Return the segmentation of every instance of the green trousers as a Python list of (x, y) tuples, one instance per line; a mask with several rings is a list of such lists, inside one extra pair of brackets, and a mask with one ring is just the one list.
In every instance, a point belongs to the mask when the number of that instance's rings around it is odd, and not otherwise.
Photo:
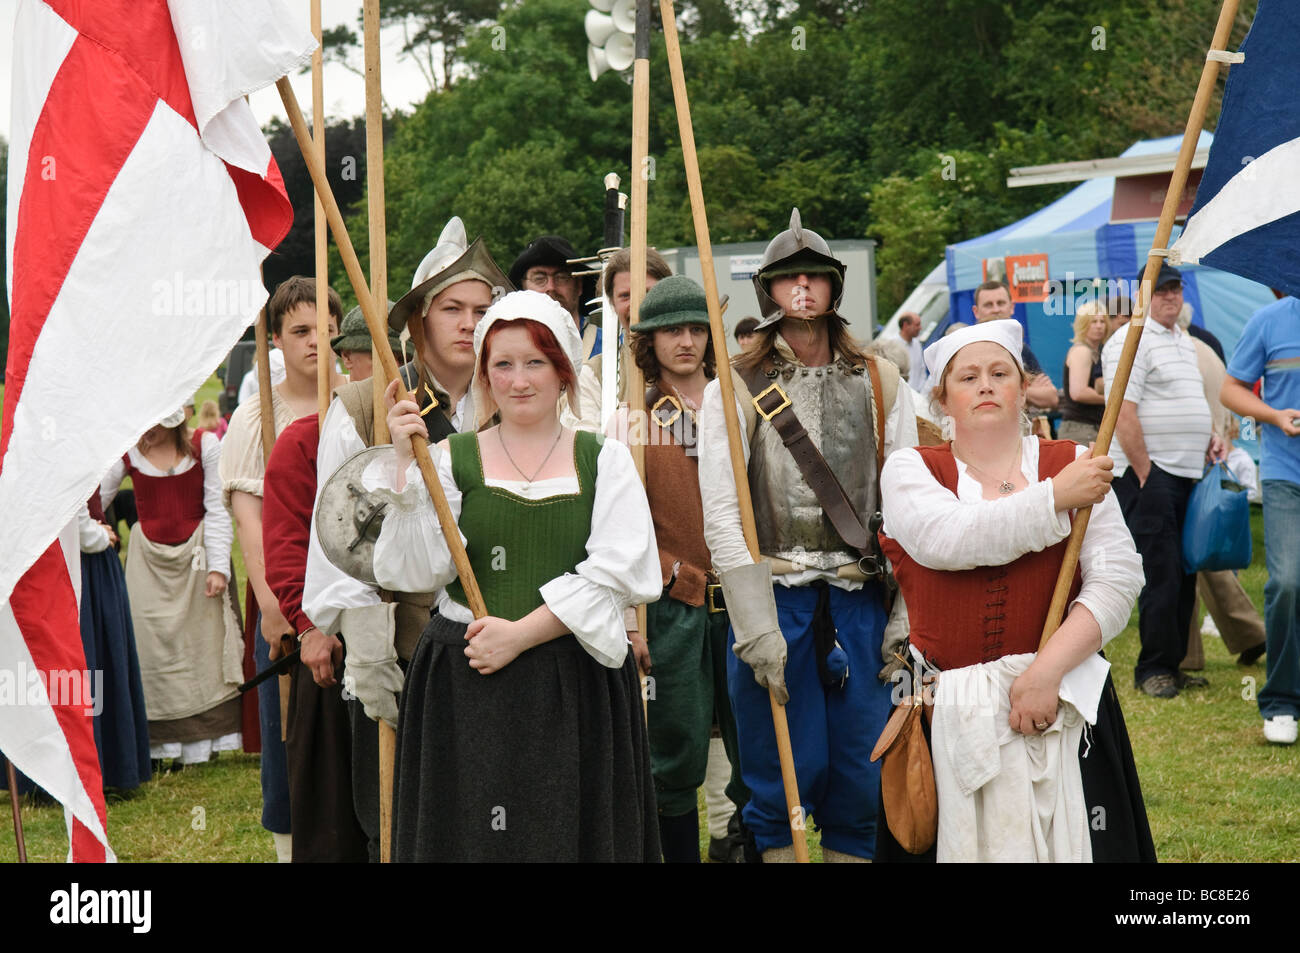
[(732, 771), (726, 794), (740, 809), (748, 801), (748, 791), (741, 780), (735, 723), (727, 688), (726, 655), (728, 615), (724, 612), (710, 614), (706, 607), (692, 607), (665, 596), (647, 607), (647, 639), (652, 667), (646, 690), (651, 763), (660, 814), (672, 817), (690, 813), (697, 809), (697, 790), (705, 781), (711, 728), (716, 718)]

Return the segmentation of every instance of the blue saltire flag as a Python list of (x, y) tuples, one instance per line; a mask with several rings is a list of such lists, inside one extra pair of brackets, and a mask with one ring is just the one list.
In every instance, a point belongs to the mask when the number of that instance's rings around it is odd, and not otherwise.
[(1293, 0), (1260, 0), (1256, 15), (1241, 48), (1245, 61), (1230, 67), (1217, 130), (1196, 199), (1186, 225), (1174, 247), (1183, 262), (1206, 265), (1246, 277), (1292, 295), (1300, 295), (1300, 4)]

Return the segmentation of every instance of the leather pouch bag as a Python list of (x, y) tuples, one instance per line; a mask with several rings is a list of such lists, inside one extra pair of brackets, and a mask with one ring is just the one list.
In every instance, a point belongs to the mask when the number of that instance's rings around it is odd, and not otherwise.
[(894, 838), (906, 852), (921, 855), (933, 846), (937, 837), (938, 809), (933, 764), (921, 720), (923, 711), (928, 714), (931, 706), (925, 703), (925, 690), (905, 697), (892, 713), (871, 755), (871, 761), (881, 760), (882, 795), (887, 825)]

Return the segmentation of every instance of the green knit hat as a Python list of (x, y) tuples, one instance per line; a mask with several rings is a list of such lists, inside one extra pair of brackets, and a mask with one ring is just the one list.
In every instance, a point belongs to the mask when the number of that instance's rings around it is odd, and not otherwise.
[(701, 286), (689, 277), (678, 275), (662, 279), (649, 289), (640, 307), (638, 322), (633, 326), (633, 330), (639, 333), (684, 325), (709, 325), (706, 296)]
[[(330, 340), (331, 349), (336, 353), (344, 351), (371, 351), (372, 340), (363, 314), (359, 305), (349, 311), (343, 320), (339, 335)], [(400, 361), (401, 351), (398, 335), (390, 330), (389, 341), (394, 354)], [(388, 308), (390, 312), (394, 302), (388, 301)]]

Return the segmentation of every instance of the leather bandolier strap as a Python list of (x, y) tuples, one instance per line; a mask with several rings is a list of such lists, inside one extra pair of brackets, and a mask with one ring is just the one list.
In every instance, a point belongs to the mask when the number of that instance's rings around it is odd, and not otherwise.
[[(884, 565), (875, 536), (862, 522), (843, 488), (795, 413), (790, 399), (776, 380), (770, 380), (760, 366), (738, 371), (752, 395), (752, 402), (759, 415), (772, 425), (791, 454), (805, 480), (841, 539), (861, 555), (860, 566), (868, 577), (884, 575)], [(883, 404), (880, 378), (874, 360), (868, 359), (868, 367), (872, 381), (878, 473), (883, 463), (883, 430), (886, 413)]]

